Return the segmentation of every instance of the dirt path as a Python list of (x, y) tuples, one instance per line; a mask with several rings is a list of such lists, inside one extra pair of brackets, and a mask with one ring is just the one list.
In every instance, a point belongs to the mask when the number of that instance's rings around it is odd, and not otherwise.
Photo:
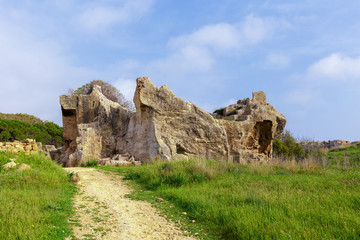
[(182, 231), (171, 222), (160, 216), (156, 209), (146, 202), (132, 200), (124, 196), (132, 191), (122, 182), (122, 177), (114, 174), (109, 174), (90, 168), (65, 168), (69, 172), (78, 172), (80, 179), (79, 185), (81, 189), (75, 198), (76, 216), (70, 220), (73, 224), (75, 237), (79, 239), (124, 239), (128, 240), (149, 239), (196, 239), (191, 237), (186, 237)]

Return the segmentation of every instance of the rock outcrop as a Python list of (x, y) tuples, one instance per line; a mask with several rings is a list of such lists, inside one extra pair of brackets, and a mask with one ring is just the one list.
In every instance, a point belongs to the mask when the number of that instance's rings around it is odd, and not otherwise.
[(41, 149), (41, 143), (37, 143), (35, 140), (31, 139), (27, 139), (23, 141), (5, 142), (0, 142), (0, 151), (4, 151), (13, 153), (24, 152), (27, 154), (35, 153), (39, 151), (39, 149)]
[(314, 141), (304, 142), (300, 142), (300, 145), (307, 149), (319, 149), (324, 148), (329, 149), (337, 147), (344, 147), (353, 143), (351, 141), (341, 140), (330, 140), (328, 141)]
[(145, 161), (150, 161), (156, 157), (169, 160), (173, 158), (198, 156), (203, 158), (222, 159), (227, 159), (228, 149), (225, 129), (208, 113), (190, 102), (185, 102), (182, 98), (176, 97), (174, 93), (166, 86), (159, 88), (154, 86), (149, 78), (138, 78), (134, 99), (135, 106), (137, 111), (131, 117), (126, 135), (118, 142), (118, 148), (127, 150), (138, 159)]
[(59, 160), (63, 165), (70, 166), (77, 166), (84, 162), (109, 156), (117, 153), (117, 142), (119, 138), (126, 133), (128, 124), (132, 113), (118, 104), (106, 98), (101, 92), (101, 86), (94, 86), (92, 93), (88, 95), (64, 95), (60, 96), (60, 101), (63, 119), (63, 132), (64, 146)]
[(252, 99), (249, 98), (241, 100), (234, 104), (222, 109), (216, 110), (213, 116), (218, 119), (220, 119), (221, 125), (225, 128), (229, 147), (229, 156), (231, 161), (236, 162), (245, 162), (249, 160), (267, 161), (271, 157), (272, 151), (272, 140), (284, 130), (286, 123), (286, 118), (271, 105), (266, 100), (266, 96), (264, 92), (260, 91), (258, 92), (254, 92)]
[(252, 99), (240, 100), (235, 104), (216, 111), (217, 113), (213, 116), (192, 103), (176, 96), (167, 86), (155, 87), (148, 77), (138, 78), (134, 98), (136, 113), (131, 112), (116, 103), (109, 100), (102, 94), (100, 86), (95, 86), (91, 94), (87, 95), (64, 95), (60, 97), (60, 101), (63, 115), (64, 143), (60, 158), (62, 164), (68, 166), (76, 166), (90, 160), (111, 157), (115, 154), (128, 154), (143, 162), (152, 162), (153, 159), (158, 158), (169, 160), (176, 158), (188, 158), (195, 157), (240, 162), (250, 158), (266, 162), (271, 155), (272, 139), (283, 131), (286, 123), (286, 118), (267, 102), (264, 92), (255, 92)]

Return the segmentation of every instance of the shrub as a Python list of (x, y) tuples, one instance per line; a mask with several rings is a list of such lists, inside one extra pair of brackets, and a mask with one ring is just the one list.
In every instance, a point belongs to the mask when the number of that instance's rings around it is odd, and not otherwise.
[(104, 96), (110, 100), (118, 103), (124, 107), (131, 111), (134, 111), (134, 107), (132, 103), (126, 99), (122, 93), (112, 85), (109, 83), (105, 82), (101, 80), (93, 80), (93, 81), (84, 85), (80, 87), (74, 91), (72, 91), (73, 94), (78, 95), (83, 94), (87, 95), (91, 93), (93, 90), (93, 86), (97, 85), (101, 86), (102, 92)]
[(62, 145), (63, 139), (62, 140), (63, 132), (63, 128), (51, 122), (30, 124), (31, 123), (15, 120), (0, 119), (0, 141), (5, 142), (7, 141), (22, 140), (29, 138), (35, 139), (37, 142), (41, 142), (43, 144), (50, 145), (54, 145), (57, 147)]

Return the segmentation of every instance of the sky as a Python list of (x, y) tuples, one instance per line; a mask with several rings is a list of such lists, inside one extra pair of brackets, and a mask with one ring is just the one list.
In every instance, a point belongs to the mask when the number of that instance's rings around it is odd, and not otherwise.
[(75, 89), (93, 80), (101, 79), (114, 85), (131, 101), (133, 97), (137, 77), (148, 76), (156, 86), (167, 85), (176, 95), (194, 103), (209, 112), (252, 96), (252, 92), (261, 90), (266, 93), (268, 102), (287, 117), (287, 127), (296, 137), (314, 140), (326, 140), (343, 139), (353, 141), (360, 140), (360, 1), (348, 0), (296, 0), (292, 1), (276, 0), (182, 0), (82, 0), (0, 0), (0, 113), (27, 113), (62, 125), (59, 96), (68, 93), (68, 89)]

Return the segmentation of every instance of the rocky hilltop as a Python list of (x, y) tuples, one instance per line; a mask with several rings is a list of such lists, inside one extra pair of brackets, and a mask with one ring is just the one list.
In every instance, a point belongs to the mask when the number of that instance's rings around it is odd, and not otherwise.
[(134, 97), (136, 112), (131, 112), (116, 103), (109, 100), (102, 94), (100, 86), (95, 86), (91, 94), (87, 95), (60, 95), (60, 101), (63, 118), (64, 138), (64, 144), (59, 161), (66, 166), (75, 166), (90, 160), (111, 157), (115, 154), (130, 154), (140, 161), (149, 162), (156, 158), (169, 160), (177, 158), (187, 158), (194, 157), (241, 162), (250, 159), (261, 161), (267, 161), (271, 156), (273, 138), (283, 131), (286, 123), (286, 118), (266, 101), (266, 95), (262, 92), (255, 92), (252, 99), (240, 100), (235, 104), (220, 110), (213, 116), (192, 103), (176, 96), (167, 86), (155, 87), (148, 77), (137, 78), (137, 84)]

